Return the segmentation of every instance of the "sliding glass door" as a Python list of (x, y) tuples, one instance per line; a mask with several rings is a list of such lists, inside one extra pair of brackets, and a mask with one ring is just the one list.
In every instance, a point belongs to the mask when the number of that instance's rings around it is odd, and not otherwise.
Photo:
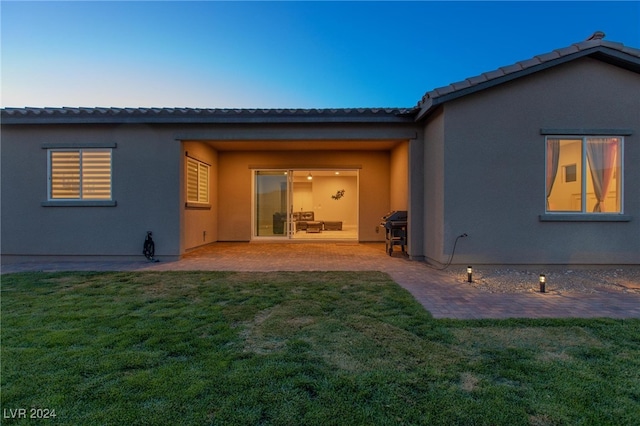
[(288, 170), (255, 170), (253, 185), (253, 237), (257, 239), (342, 240), (358, 240), (358, 170), (312, 169), (290, 169)]

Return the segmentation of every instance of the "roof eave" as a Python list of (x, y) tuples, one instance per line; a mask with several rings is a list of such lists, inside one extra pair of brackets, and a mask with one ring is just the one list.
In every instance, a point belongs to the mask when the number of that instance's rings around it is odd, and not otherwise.
[(56, 108), (52, 109), (42, 108), (28, 108), (22, 109), (4, 108), (2, 112), (2, 124), (322, 124), (397, 123), (414, 123), (416, 109), (365, 109), (315, 110), (226, 110), (174, 109), (141, 108), (137, 109), (102, 108)]

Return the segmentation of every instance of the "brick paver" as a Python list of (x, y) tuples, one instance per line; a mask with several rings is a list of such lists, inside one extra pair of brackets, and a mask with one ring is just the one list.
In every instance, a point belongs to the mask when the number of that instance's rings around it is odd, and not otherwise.
[(640, 318), (640, 294), (632, 293), (565, 294), (549, 293), (539, 293), (495, 294), (483, 292), (465, 284), (464, 277), (457, 279), (448, 274), (433, 269), (421, 262), (412, 262), (399, 253), (388, 257), (382, 243), (216, 243), (189, 253), (179, 261), (151, 263), (141, 257), (141, 261), (79, 262), (36, 262), (2, 265), (2, 273), (29, 271), (63, 271), (72, 270), (89, 271), (93, 270), (104, 271), (134, 270), (147, 271), (194, 270), (263, 271), (318, 271), (322, 270), (357, 271), (373, 270), (386, 272), (399, 284), (406, 289), (436, 318), (476, 319), (487, 318), (538, 318), (581, 317)]

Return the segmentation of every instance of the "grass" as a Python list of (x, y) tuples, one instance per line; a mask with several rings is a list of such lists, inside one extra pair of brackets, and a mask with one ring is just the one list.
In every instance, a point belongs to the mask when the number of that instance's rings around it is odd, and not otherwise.
[(59, 425), (229, 425), (397, 425), (402, 424), (453, 425), (636, 425), (640, 416), (640, 320), (530, 320), (472, 321), (436, 320), (385, 274), (373, 272), (255, 273), (206, 272), (128, 273), (27, 273), (2, 276), (2, 360), (1, 373), (3, 424), (44, 424), (44, 420), (10, 418), (17, 408), (55, 409), (56, 418), (47, 422)]

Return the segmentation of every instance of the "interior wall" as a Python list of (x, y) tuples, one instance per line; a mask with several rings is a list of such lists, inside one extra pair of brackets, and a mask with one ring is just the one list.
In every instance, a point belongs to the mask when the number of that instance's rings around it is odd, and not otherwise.
[[(381, 217), (389, 211), (390, 181), (390, 153), (386, 151), (266, 151), (259, 152), (228, 151), (219, 151), (218, 156), (218, 241), (250, 241), (252, 233), (251, 215), (252, 201), (252, 169), (341, 169), (359, 169), (359, 241), (384, 241), (384, 234), (379, 232), (378, 226)], [(339, 188), (334, 184), (327, 184), (327, 199), (313, 200), (314, 205), (323, 205), (335, 201), (330, 198)], [(345, 197), (351, 193), (345, 183)], [(325, 213), (322, 209), (318, 214)]]
[(313, 187), (312, 182), (305, 181), (303, 182), (293, 182), (293, 205), (292, 207), (294, 212), (309, 211), (313, 210)]
[[(549, 205), (549, 210), (568, 211), (581, 211), (582, 173), (582, 140), (572, 140), (570, 141), (561, 141), (558, 162), (558, 170), (551, 194), (548, 199)], [(576, 174), (575, 181), (568, 183), (565, 179), (565, 168), (570, 165), (575, 165), (576, 169)], [(591, 180), (588, 177), (587, 184)]]
[[(183, 142), (183, 159), (181, 179), (182, 185), (181, 197), (182, 221), (182, 251), (191, 249), (206, 244), (217, 241), (218, 237), (217, 204), (218, 206), (217, 187), (217, 152), (207, 145), (200, 142)], [(185, 167), (186, 157), (187, 153), (191, 157), (210, 165), (209, 184), (209, 206), (206, 208), (194, 208), (186, 206), (186, 190)]]
[[(323, 177), (319, 176), (313, 178), (312, 185), (312, 204), (311, 208), (315, 213), (315, 219), (318, 221), (342, 221), (344, 225), (357, 225), (357, 207), (358, 203), (357, 190), (357, 176), (335, 176)], [(345, 189), (344, 196), (338, 200), (331, 198), (337, 191)]]

